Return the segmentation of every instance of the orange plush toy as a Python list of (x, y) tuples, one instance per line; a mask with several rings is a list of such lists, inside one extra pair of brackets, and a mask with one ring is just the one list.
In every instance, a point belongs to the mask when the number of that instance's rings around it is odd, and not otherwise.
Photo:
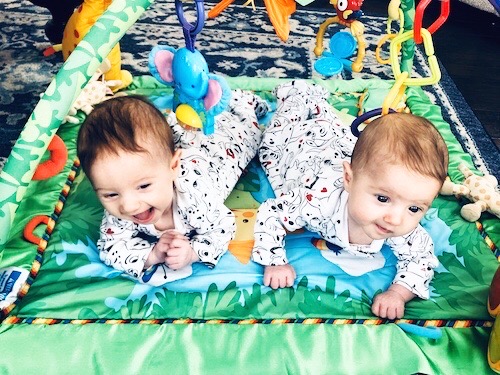
[[(80, 42), (96, 21), (106, 10), (113, 0), (83, 0), (83, 2), (74, 12), (68, 21), (64, 30), (62, 45), (63, 57), (65, 61), (79, 42)], [(111, 87), (114, 92), (126, 87), (132, 82), (132, 75), (127, 71), (121, 69), (121, 60), (119, 43), (111, 51), (107, 57), (111, 65), (110, 69), (105, 75), (105, 81), (122, 81), (119, 85)]]

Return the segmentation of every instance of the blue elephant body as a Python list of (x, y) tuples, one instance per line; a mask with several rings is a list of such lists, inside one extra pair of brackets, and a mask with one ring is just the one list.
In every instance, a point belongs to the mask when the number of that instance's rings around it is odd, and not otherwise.
[(204, 134), (212, 134), (214, 130), (214, 117), (226, 109), (231, 96), (230, 88), (222, 77), (209, 73), (208, 66), (202, 54), (197, 50), (191, 51), (185, 47), (177, 49), (167, 46), (156, 46), (149, 54), (149, 69), (153, 76), (162, 83), (174, 87), (173, 100), (173, 108), (174, 112), (180, 104), (186, 104), (192, 107), (200, 118)]

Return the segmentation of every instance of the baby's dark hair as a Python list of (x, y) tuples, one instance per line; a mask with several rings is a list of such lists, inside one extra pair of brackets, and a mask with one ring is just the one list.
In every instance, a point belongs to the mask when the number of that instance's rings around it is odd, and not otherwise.
[(83, 122), (79, 131), (77, 142), (77, 153), (83, 171), (88, 175), (95, 160), (101, 155), (107, 153), (117, 154), (121, 150), (129, 152), (151, 152), (138, 145), (141, 139), (157, 145), (160, 150), (164, 150), (167, 157), (171, 157), (175, 151), (172, 131), (166, 120), (165, 116), (145, 97), (137, 95), (130, 96), (118, 96), (98, 104)]
[(393, 113), (379, 117), (366, 126), (356, 143), (352, 154), (351, 163), (353, 171), (362, 170), (368, 166), (378, 165), (383, 166), (389, 164), (400, 164), (422, 175), (434, 178), (443, 183), (447, 175), (448, 161), (448, 150), (443, 138), (431, 122), (422, 117), (405, 113)]

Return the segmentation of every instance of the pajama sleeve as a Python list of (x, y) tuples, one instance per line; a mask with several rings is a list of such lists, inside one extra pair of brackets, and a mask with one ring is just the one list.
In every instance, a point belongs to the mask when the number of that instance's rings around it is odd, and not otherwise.
[(100, 259), (107, 265), (124, 272), (136, 279), (142, 275), (145, 263), (157, 240), (152, 242), (153, 237), (140, 231), (137, 225), (130, 221), (122, 220), (111, 215), (106, 211), (102, 220), (100, 230), (100, 237), (97, 243)]
[(387, 243), (392, 249), (398, 260), (397, 265), (397, 273), (392, 283), (398, 284), (408, 289), (420, 298), (425, 299), (429, 299), (429, 286), (434, 274), (434, 269), (440, 264), (437, 258), (434, 254), (434, 245), (432, 239), (422, 226), (419, 225), (416, 229), (406, 236), (388, 239)]
[[(307, 190), (295, 189), (276, 199), (269, 199), (262, 203), (258, 209), (254, 232), (255, 241), (252, 256), (253, 261), (263, 265), (282, 265), (288, 263), (284, 246), (284, 240), (287, 230), (291, 232), (301, 228), (312, 222), (313, 217), (308, 217), (308, 213), (314, 200), (311, 194)], [(308, 218), (308, 223), (303, 219)]]
[(195, 234), (191, 236), (191, 246), (200, 259), (201, 262), (212, 269), (219, 261), (221, 257), (227, 250), (230, 242), (234, 237), (236, 230), (235, 217), (231, 210), (226, 207), (221, 201), (219, 204), (208, 204), (208, 211), (203, 215), (197, 215), (191, 218), (191, 226), (195, 227)]

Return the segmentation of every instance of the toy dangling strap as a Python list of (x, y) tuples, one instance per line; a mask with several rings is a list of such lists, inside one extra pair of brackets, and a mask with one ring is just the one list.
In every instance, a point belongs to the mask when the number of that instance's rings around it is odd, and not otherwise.
[(205, 19), (204, 5), (203, 0), (195, 0), (196, 12), (197, 19), (194, 24), (189, 23), (184, 16), (184, 12), (182, 2), (182, 0), (175, 0), (175, 5), (177, 16), (183, 28), (183, 31), (186, 44), (186, 48), (193, 52), (194, 52), (194, 45), (196, 36), (202, 29), (204, 25)]

